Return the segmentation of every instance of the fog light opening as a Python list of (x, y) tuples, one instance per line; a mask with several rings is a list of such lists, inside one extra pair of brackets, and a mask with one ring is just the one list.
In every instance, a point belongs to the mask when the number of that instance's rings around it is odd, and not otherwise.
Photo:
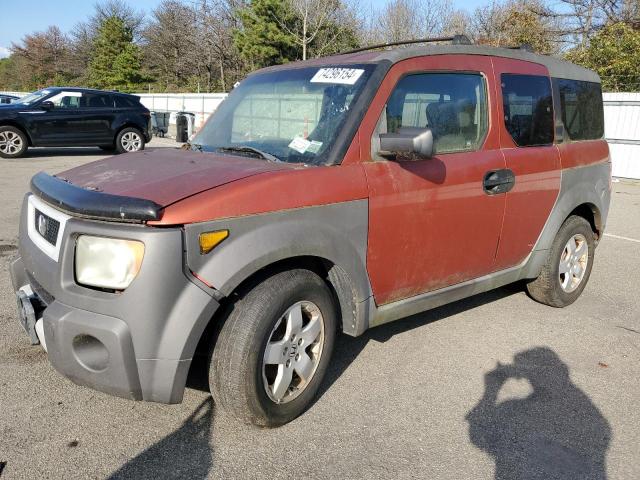
[(98, 372), (104, 371), (108, 367), (109, 359), (109, 353), (105, 345), (96, 338), (90, 335), (83, 334), (75, 336), (72, 342), (73, 352), (77, 361), (86, 369)]

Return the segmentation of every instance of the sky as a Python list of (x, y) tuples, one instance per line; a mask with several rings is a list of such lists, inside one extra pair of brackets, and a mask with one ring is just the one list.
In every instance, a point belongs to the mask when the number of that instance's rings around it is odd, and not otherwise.
[[(0, 58), (8, 56), (10, 47), (12, 42), (18, 43), (27, 34), (37, 31), (45, 30), (49, 25), (56, 25), (64, 32), (70, 32), (74, 25), (84, 20), (93, 13), (94, 0), (0, 0)], [(162, 0), (128, 0), (129, 4), (149, 14)], [(461, 9), (472, 10), (479, 5), (486, 3), (486, 0), (453, 0), (454, 7)], [(369, 3), (377, 8), (385, 4), (387, 0), (361, 0), (363, 4)]]

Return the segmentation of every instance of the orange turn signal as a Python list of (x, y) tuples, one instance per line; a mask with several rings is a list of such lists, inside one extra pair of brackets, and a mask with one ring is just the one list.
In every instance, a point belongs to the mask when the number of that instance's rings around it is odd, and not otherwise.
[(200, 254), (204, 255), (207, 254), (211, 251), (225, 239), (229, 236), (229, 230), (219, 230), (221, 231), (208, 232), (204, 232), (199, 235)]

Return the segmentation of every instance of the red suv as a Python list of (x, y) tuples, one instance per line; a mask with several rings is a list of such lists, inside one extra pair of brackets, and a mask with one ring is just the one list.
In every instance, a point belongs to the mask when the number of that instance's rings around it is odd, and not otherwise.
[(443, 45), (354, 53), (264, 69), (249, 76), (229, 95), (186, 150), (156, 149), (105, 159), (52, 176), (37, 173), (24, 200), (20, 229), (20, 256), (10, 268), (24, 325), (33, 342), (45, 345), (52, 365), (76, 383), (121, 396), (166, 403), (180, 403), (195, 352), (210, 352), (209, 381), (215, 401), (243, 421), (265, 426), (278, 426), (300, 415), (316, 393), (329, 364), (337, 332), (358, 336), (369, 328), (525, 278), (532, 298), (558, 308), (574, 303), (586, 285), (608, 213), (611, 186), (609, 150), (603, 137), (603, 112), (600, 82), (597, 74), (566, 62), (522, 51), (465, 45)]

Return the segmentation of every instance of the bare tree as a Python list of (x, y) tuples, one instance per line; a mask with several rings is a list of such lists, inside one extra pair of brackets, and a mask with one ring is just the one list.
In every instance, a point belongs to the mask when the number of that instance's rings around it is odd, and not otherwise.
[(187, 78), (195, 73), (197, 32), (196, 25), (196, 19), (197, 13), (193, 7), (177, 0), (165, 0), (152, 12), (151, 19), (143, 33), (145, 43), (144, 47), (145, 59), (148, 67), (155, 73), (156, 77), (165, 89), (183, 85), (187, 80)]
[(373, 37), (378, 42), (395, 42), (439, 35), (444, 30), (446, 21), (452, 11), (450, 0), (390, 0), (376, 15), (376, 20), (373, 25), (375, 29)]
[(237, 20), (234, 14), (236, 8), (241, 8), (241, 5), (221, 0), (200, 0), (198, 6), (197, 22), (198, 26), (198, 43), (197, 47), (199, 62), (205, 72), (207, 87), (207, 91), (211, 91), (216, 69), (219, 75), (219, 83), (223, 91), (227, 91), (227, 67), (233, 68), (237, 62), (238, 55), (233, 44), (233, 29), (237, 27)]
[(592, 37), (607, 24), (622, 22), (630, 25), (636, 29), (640, 29), (640, 0), (558, 0), (557, 4), (552, 6), (546, 5), (540, 5), (536, 8), (536, 12), (543, 17), (555, 20), (559, 26), (559, 32), (564, 38), (565, 43), (569, 43), (584, 48)]
[(297, 20), (292, 22), (282, 18), (275, 18), (282, 29), (294, 38), (296, 43), (302, 47), (302, 59), (307, 60), (309, 46), (320, 38), (323, 31), (333, 26), (331, 35), (324, 39), (323, 44), (318, 47), (319, 53), (339, 36), (343, 27), (351, 28), (355, 31), (357, 27), (357, 21), (353, 9), (353, 5), (341, 0), (286, 0), (287, 5)]
[(22, 59), (23, 74), (29, 77), (35, 86), (51, 84), (64, 79), (68, 72), (70, 45), (69, 39), (63, 34), (57, 26), (50, 26), (46, 31), (33, 33), (25, 36), (20, 44), (13, 43), (10, 49), (12, 54)]
[(509, 0), (505, 2), (494, 2), (489, 5), (477, 8), (471, 17), (468, 34), (475, 43), (486, 44), (501, 47), (512, 47), (526, 44), (539, 53), (550, 54), (559, 52), (562, 38), (557, 19), (546, 17), (540, 13), (545, 8), (541, 0)]

